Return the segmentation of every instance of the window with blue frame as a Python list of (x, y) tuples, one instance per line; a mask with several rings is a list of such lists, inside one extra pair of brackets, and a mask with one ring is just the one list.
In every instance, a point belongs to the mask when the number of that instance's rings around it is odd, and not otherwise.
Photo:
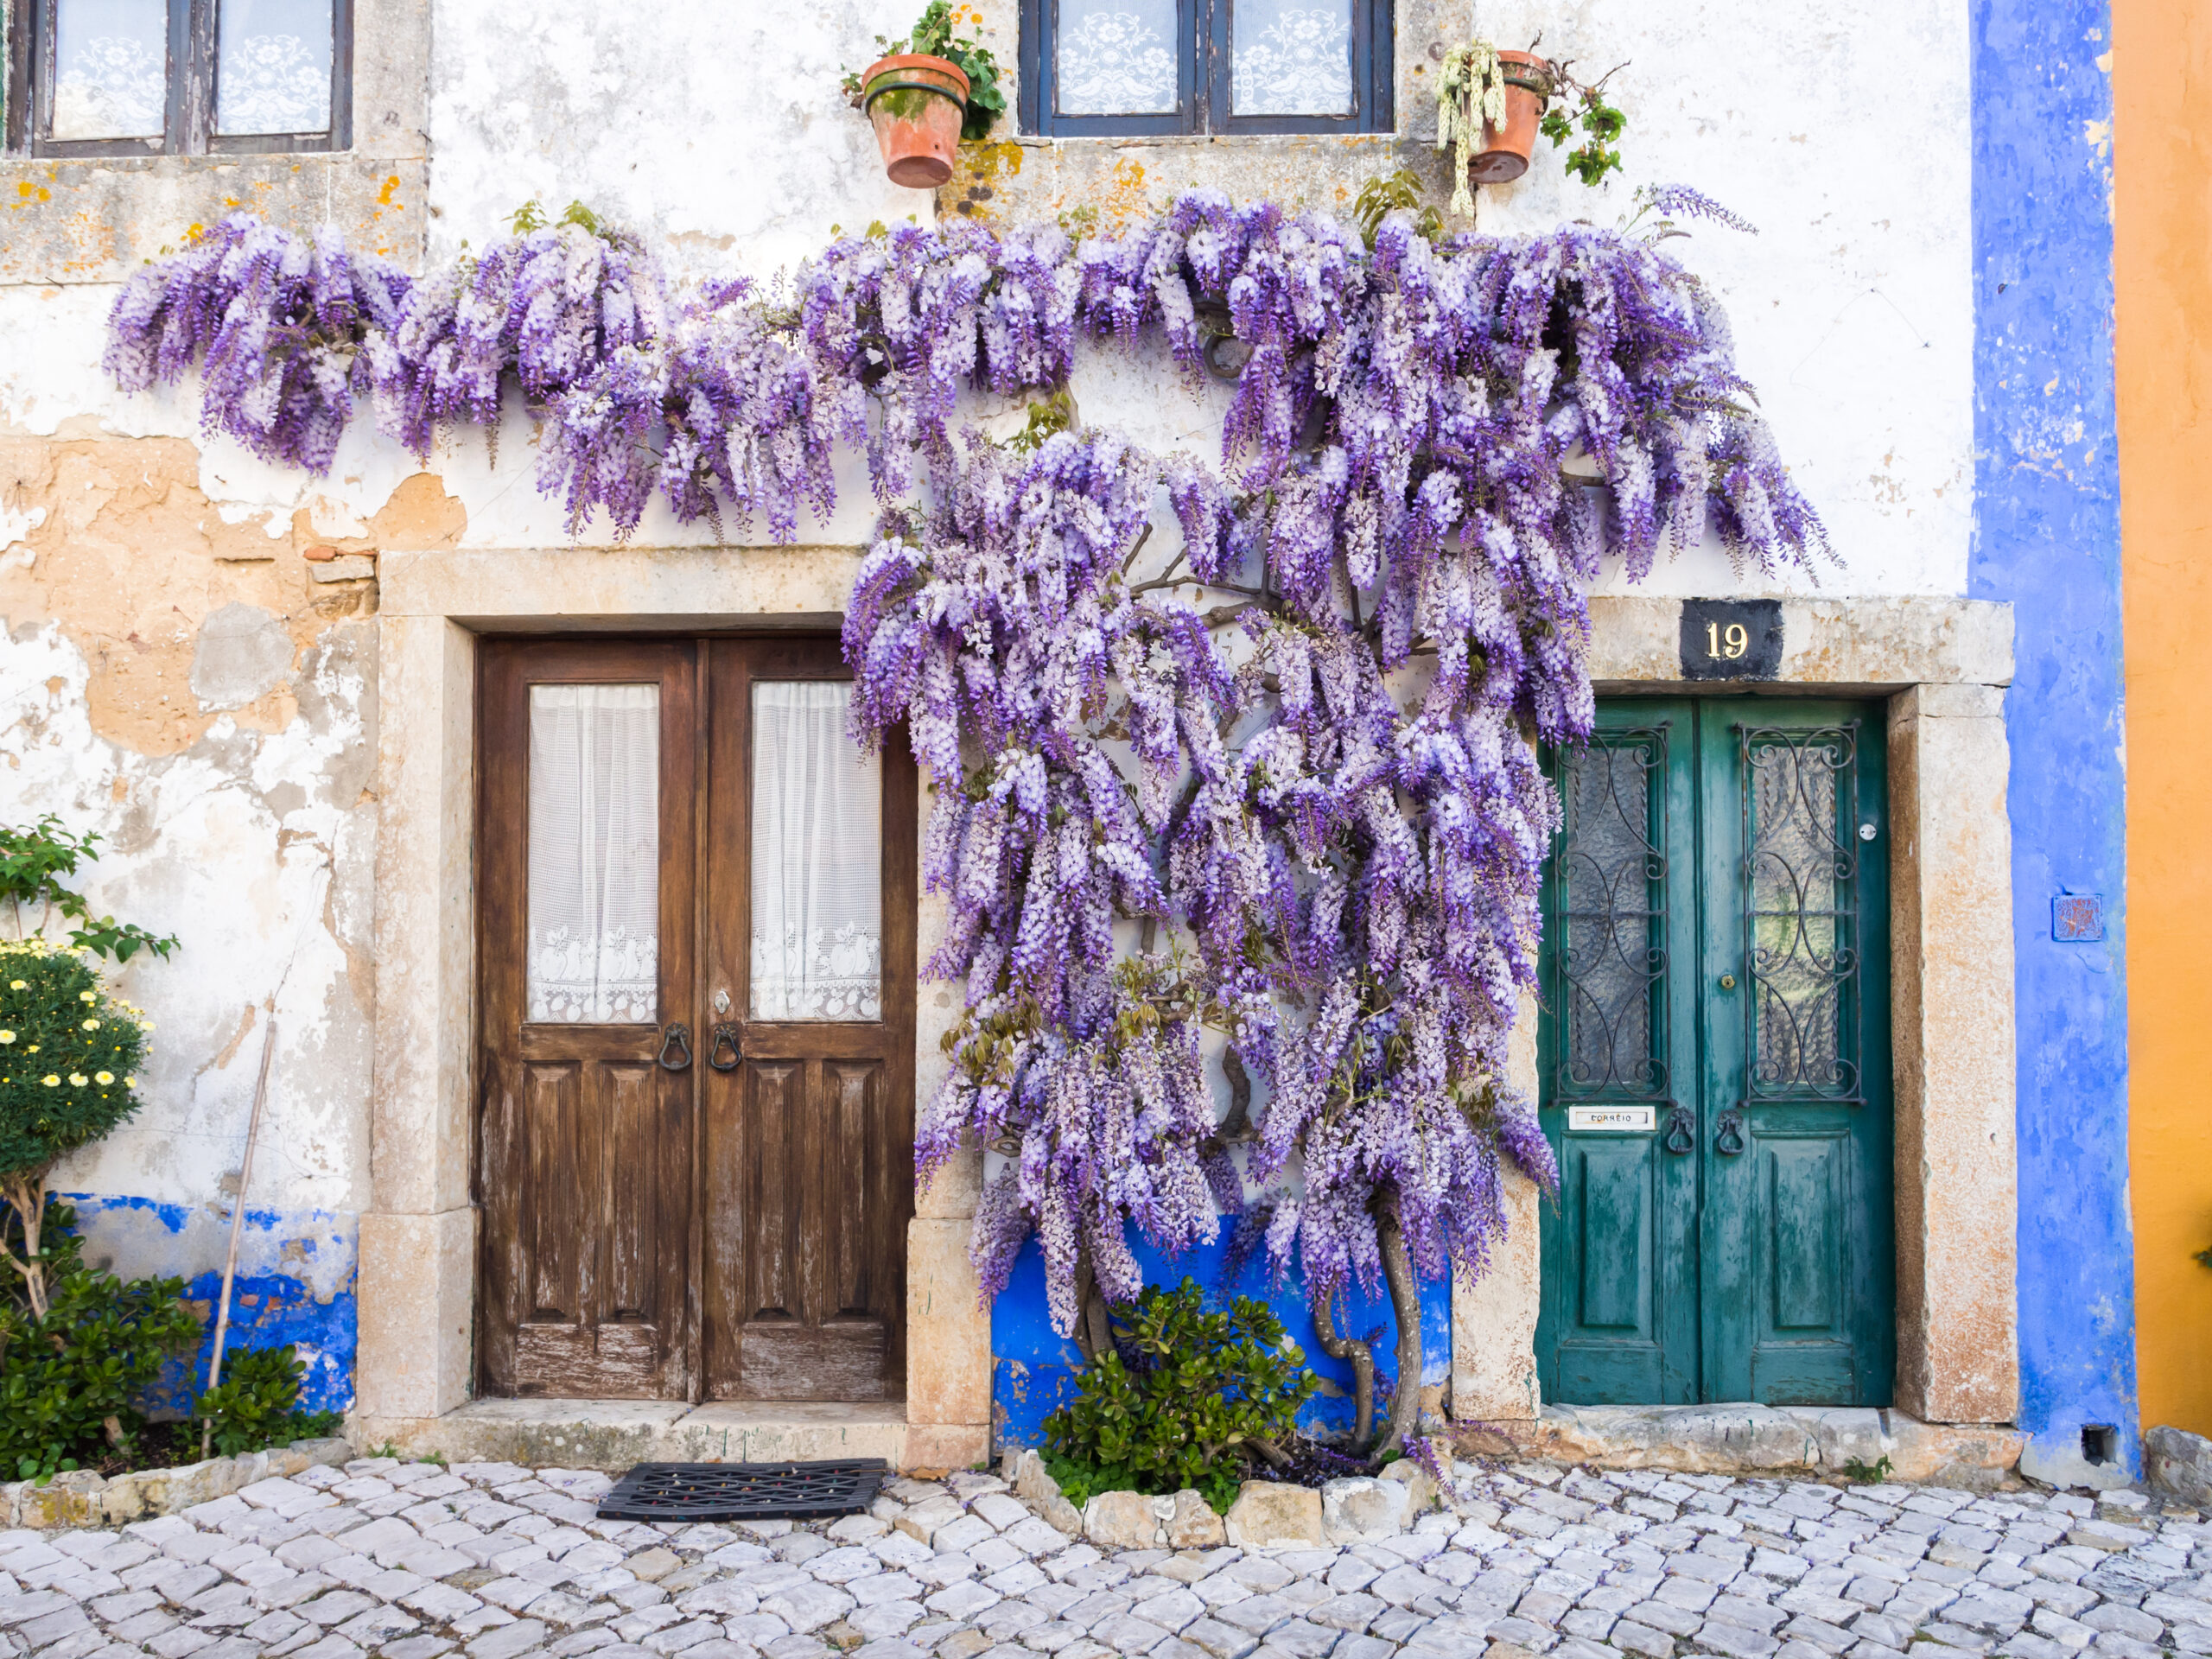
[(1023, 131), (1056, 137), (1307, 132), (1381, 132), (1393, 130), (1391, 0), (1023, 0), (1020, 117)]

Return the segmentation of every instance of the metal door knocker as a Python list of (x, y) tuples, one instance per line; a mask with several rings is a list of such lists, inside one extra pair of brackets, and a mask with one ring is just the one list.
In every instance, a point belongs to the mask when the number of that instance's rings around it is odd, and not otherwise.
[[(719, 1022), (713, 1025), (709, 1060), (709, 1066), (720, 1072), (728, 1072), (737, 1069), (742, 1059), (738, 1026), (732, 1022)], [(725, 1045), (728, 1052), (728, 1058), (722, 1058)]]
[(1694, 1150), (1694, 1127), (1693, 1116), (1687, 1107), (1677, 1104), (1670, 1110), (1662, 1141), (1667, 1152), (1677, 1155), (1685, 1155)]
[[(665, 1027), (663, 1044), (657, 1058), (658, 1064), (665, 1070), (677, 1071), (689, 1068), (692, 1063), (690, 1033), (687, 1025), (680, 1022), (672, 1022)], [(677, 1058), (671, 1058), (671, 1051)]]
[(1739, 1156), (1745, 1149), (1740, 1112), (1732, 1109), (1722, 1114), (1716, 1138), (1716, 1151), (1723, 1156)]

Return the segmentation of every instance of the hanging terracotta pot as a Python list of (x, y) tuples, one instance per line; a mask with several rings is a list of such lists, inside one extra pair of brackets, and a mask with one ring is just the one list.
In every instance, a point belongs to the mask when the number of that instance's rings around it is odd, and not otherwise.
[(1520, 177), (1527, 170), (1541, 118), (1554, 86), (1549, 61), (1526, 52), (1502, 51), (1497, 54), (1506, 82), (1504, 120), (1502, 127), (1484, 122), (1482, 150), (1469, 163), (1470, 181), (1478, 185), (1509, 182)]
[(870, 67), (862, 76), (862, 106), (872, 123), (891, 181), (908, 188), (935, 188), (950, 180), (970, 86), (966, 74), (952, 61), (930, 54), (905, 54), (886, 57)]

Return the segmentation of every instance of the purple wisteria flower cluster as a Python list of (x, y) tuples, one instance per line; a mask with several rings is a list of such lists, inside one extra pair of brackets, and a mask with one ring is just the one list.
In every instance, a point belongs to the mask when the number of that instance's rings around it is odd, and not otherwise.
[[(1128, 1300), (1141, 1286), (1129, 1228), (1170, 1252), (1205, 1240), (1253, 1187), (1272, 1265), (1300, 1268), (1316, 1297), (1481, 1268), (1503, 1228), (1501, 1168), (1556, 1179), (1534, 1111), (1507, 1082), (1507, 1035), (1535, 979), (1540, 870), (1560, 815), (1536, 751), (1590, 733), (1587, 588), (1608, 556), (1635, 575), (1713, 530), (1737, 558), (1771, 569), (1819, 556), (1824, 536), (1758, 414), (1716, 296), (1649, 237), (1575, 224), (1534, 237), (1425, 239), (1405, 212), (1383, 220), (1371, 248), (1330, 217), (1196, 193), (1126, 234), (1072, 242), (1058, 228), (906, 227), (838, 241), (783, 286), (728, 280), (676, 289), (635, 245), (567, 224), (518, 234), (424, 280), (238, 217), (133, 278), (115, 306), (108, 365), (127, 387), (174, 381), (204, 358), (203, 423), (276, 460), (327, 468), (356, 391), (373, 397), (383, 430), (425, 454), (445, 424), (496, 422), (511, 384), (540, 421), (538, 480), (580, 531), (599, 512), (627, 535), (658, 498), (682, 522), (761, 521), (781, 541), (834, 505), (838, 447), (862, 452), (884, 515), (846, 613), (856, 734), (875, 742), (901, 723), (937, 790), (924, 861), (950, 918), (929, 972), (965, 982), (967, 1011), (917, 1147), (925, 1167), (978, 1141), (1008, 1155), (977, 1213), (974, 1250), (987, 1294), (1001, 1288), (1028, 1234), (1040, 1235), (1056, 1326), (1079, 1334), (1094, 1299)], [(1156, 328), (1186, 374), (1223, 373), (1224, 341), (1239, 350), (1218, 469), (1084, 429), (997, 446), (958, 418), (964, 391), (1012, 396), (1065, 387), (1083, 341), (1134, 345)], [(1204, 1059), (1208, 1027), (1228, 1041), (1228, 1074), (1260, 1107), (1221, 1119)], [(1162, 494), (1181, 544), (1143, 558)], [(1676, 191), (1658, 209), (1713, 217), (1703, 198)]]

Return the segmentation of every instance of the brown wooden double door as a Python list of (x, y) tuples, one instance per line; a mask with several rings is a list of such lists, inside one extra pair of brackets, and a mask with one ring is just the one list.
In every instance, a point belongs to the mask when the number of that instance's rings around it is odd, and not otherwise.
[(487, 641), (482, 649), (477, 851), (481, 1030), (476, 1198), (483, 1211), (479, 1346), (482, 1387), (492, 1395), (623, 1398), (858, 1401), (904, 1397), (905, 1239), (912, 1204), (916, 775), (901, 743), (866, 756), (842, 730), (849, 679), (832, 639), (779, 637)]

